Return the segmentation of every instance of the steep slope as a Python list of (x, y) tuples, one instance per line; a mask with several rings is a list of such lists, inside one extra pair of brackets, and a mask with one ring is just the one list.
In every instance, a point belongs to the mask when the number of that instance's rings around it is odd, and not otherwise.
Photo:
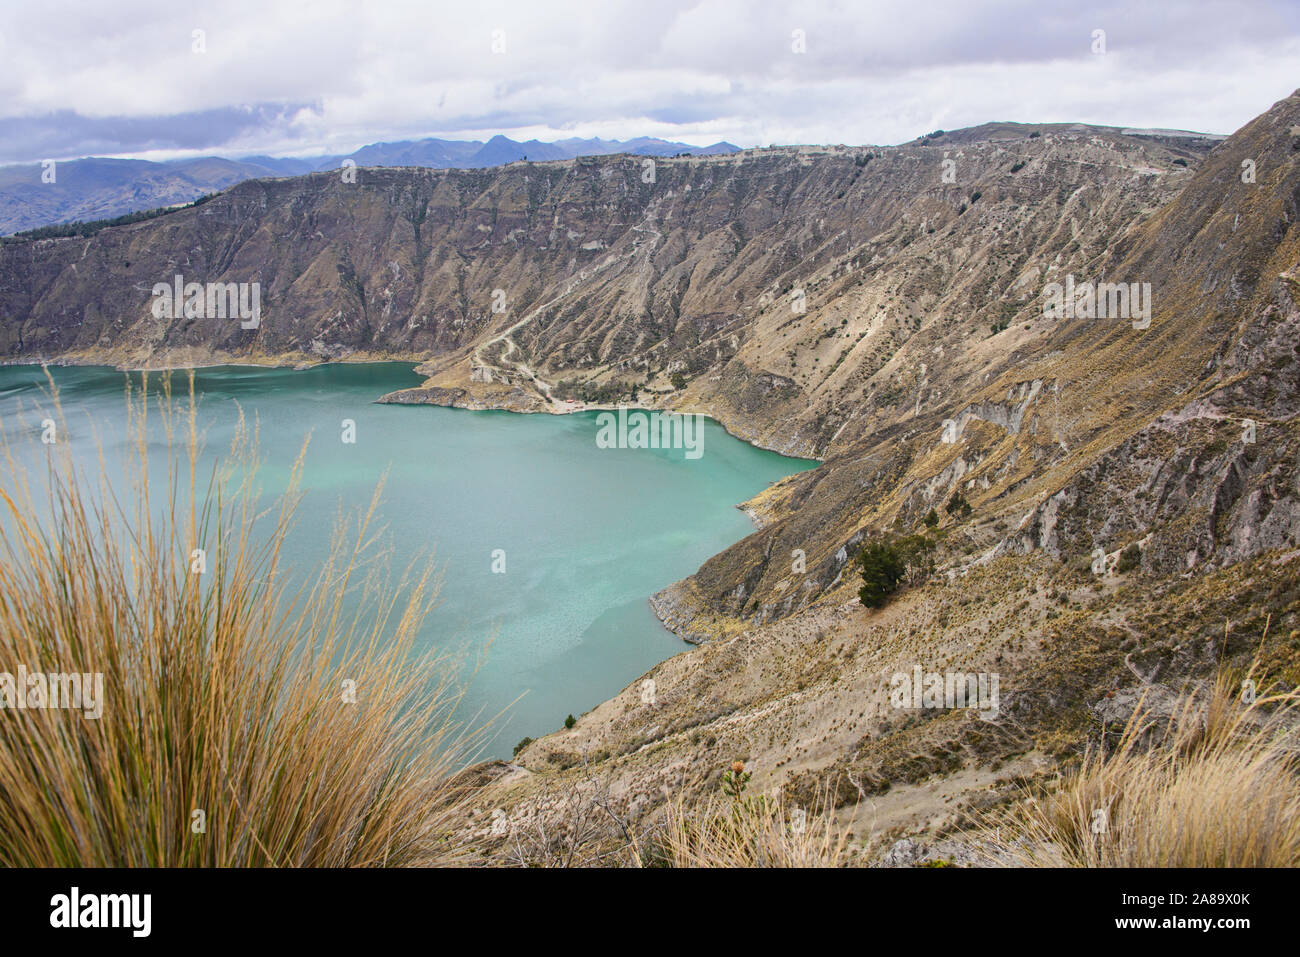
[[(584, 802), (618, 821), (618, 828), (589, 826), (581, 841), (620, 847), (622, 829), (646, 829), (668, 803), (686, 805), (717, 792), (721, 771), (738, 758), (754, 773), (752, 790), (783, 793), (789, 807), (833, 808), (865, 861), (887, 861), (898, 837), (920, 838), (930, 857), (977, 861), (979, 838), (966, 830), (989, 807), (1022, 798), (1026, 781), (1048, 782), (1086, 749), (1106, 748), (1139, 705), (1160, 719), (1181, 689), (1224, 668), (1274, 688), (1300, 685), (1300, 423), (1300, 313), (1295, 300), (1300, 208), (1300, 96), (1293, 95), (1216, 148), (1175, 199), (1075, 269), (1079, 279), (1150, 282), (1154, 301), (1149, 328), (1125, 319), (1032, 320), (1009, 357), (986, 353), (987, 386), (951, 396), (931, 413), (833, 449), (820, 470), (792, 478), (753, 504), (770, 524), (658, 600), (663, 610), (708, 643), (699, 651), (667, 661), (577, 722), (521, 749), (513, 764), (481, 768), (485, 789), (465, 834), (493, 846), (490, 813), (508, 822), (509, 859), (544, 860), (545, 842)], [(945, 518), (938, 530), (938, 572), (875, 613), (860, 606), (846, 558), (854, 543), (885, 528), (918, 529), (921, 511), (960, 490), (975, 507), (971, 520)], [(1000, 701), (991, 715), (960, 708), (901, 708), (889, 699), (896, 679), (914, 671), (1000, 676)], [(791, 570), (790, 548), (849, 535), (846, 548), (804, 578)], [(940, 415), (955, 423), (954, 441), (944, 443)]]
[[(110, 218), (130, 212), (183, 204), (251, 178), (285, 174), (254, 161), (234, 161), (211, 157), (174, 163), (94, 158), (59, 162), (49, 171), (40, 164), (0, 167), (0, 234), (7, 234), (52, 224)], [(52, 172), (53, 182), (45, 181)]]
[[(915, 526), (923, 514), (960, 490), (974, 507), (977, 519), (962, 530), (980, 559), (1041, 549), (1053, 557), (1087, 562), (1098, 547), (1110, 555), (1141, 538), (1146, 563), (1163, 574), (1178, 574), (1207, 561), (1220, 566), (1298, 540), (1294, 421), (1298, 393), (1293, 272), (1300, 258), (1295, 227), (1300, 176), (1292, 128), (1300, 118), (1294, 95), (1217, 147), (1180, 194), (1146, 223), (1120, 232), (1104, 247), (1082, 248), (1083, 256), (1044, 262), (1034, 281), (1032, 304), (1000, 332), (943, 365), (939, 357), (951, 339), (926, 353), (911, 340), (888, 360), (900, 373), (913, 368), (909, 407), (882, 413), (877, 400), (861, 412), (876, 421), (860, 441), (847, 426), (829, 448), (828, 468), (793, 479), (769, 495), (777, 522), (706, 565), (694, 579), (659, 599), (664, 615), (685, 628), (697, 608), (722, 609), (759, 621), (811, 600), (840, 574), (852, 549), (872, 527)], [(1046, 319), (1042, 309), (1042, 286), (1071, 272), (1083, 281), (1150, 284), (1152, 306), (1149, 329), (1121, 319)], [(787, 562), (769, 560), (797, 548), (808, 550), (808, 576), (792, 579)], [(1255, 182), (1242, 182), (1243, 161), (1254, 163)], [(954, 422), (952, 442), (944, 443), (944, 420)]]

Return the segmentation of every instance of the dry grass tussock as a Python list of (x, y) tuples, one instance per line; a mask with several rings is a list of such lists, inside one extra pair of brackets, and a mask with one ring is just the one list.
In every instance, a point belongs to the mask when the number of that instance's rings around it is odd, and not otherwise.
[[(127, 392), (130, 473), (109, 479), (101, 459), (97, 477), (76, 466), (65, 442), (38, 448), (48, 459), (33, 467), (5, 437), (0, 482), (0, 670), (103, 675), (102, 714), (96, 721), (79, 709), (37, 707), (0, 710), (0, 866), (400, 866), (447, 862), (462, 799), (449, 782), (475, 740), (454, 723), (456, 660), (416, 654), (412, 643), (437, 591), (427, 563), (390, 580), (375, 525), (379, 488), (368, 509), (337, 519), (330, 552), (306, 576), (284, 566), (281, 549), (293, 523), (306, 447), (298, 455), (285, 493), (264, 504), (257, 488), (256, 432), (243, 424), (222, 463), (202, 474), (193, 381), (187, 403), (164, 389), (150, 392), (147, 379)], [(165, 435), (163, 462), (149, 459)], [(197, 572), (197, 548), (205, 550), (206, 569)]]
[(989, 817), (982, 828), (986, 846), (1001, 863), (1024, 866), (1124, 867), (1300, 867), (1300, 696), (1291, 690), (1273, 688), (1252, 669), (1243, 676), (1225, 672), (1179, 698), (1169, 714), (1159, 716), (1139, 705), (1111, 754), (1090, 750), (1074, 773), (1062, 778), (1055, 788), (1029, 794), (1010, 809)]
[(634, 848), (633, 861), (642, 866), (725, 868), (783, 868), (840, 867), (849, 865), (850, 828), (837, 824), (827, 795), (811, 810), (790, 806), (779, 793), (773, 796), (741, 793), (745, 788), (732, 786), (725, 793), (688, 808), (678, 801), (667, 808), (663, 823)]

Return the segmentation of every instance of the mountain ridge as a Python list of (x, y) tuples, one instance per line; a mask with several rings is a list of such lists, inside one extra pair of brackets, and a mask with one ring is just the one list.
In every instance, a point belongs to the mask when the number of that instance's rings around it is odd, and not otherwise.
[(487, 142), (446, 140), (435, 138), (368, 144), (349, 154), (324, 154), (312, 157), (276, 157), (261, 155), (233, 158), (214, 155), (162, 162), (91, 157), (58, 162), (54, 168), (55, 182), (45, 183), (45, 164), (0, 165), (0, 235), (76, 221), (104, 219), (155, 208), (182, 204), (249, 179), (302, 175), (337, 168), (347, 160), (359, 166), (381, 166), (443, 168), (481, 168), (522, 160), (532, 151), (534, 160), (570, 159), (580, 155), (607, 155), (615, 153), (650, 156), (705, 155), (733, 152), (739, 149), (722, 141), (703, 148), (644, 136), (627, 141), (573, 138), (546, 144), (533, 139), (523, 144), (498, 133)]

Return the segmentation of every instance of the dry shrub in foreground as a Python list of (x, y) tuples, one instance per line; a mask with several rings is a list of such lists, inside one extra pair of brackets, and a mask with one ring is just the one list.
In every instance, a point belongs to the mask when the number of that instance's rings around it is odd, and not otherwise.
[(781, 797), (735, 795), (711, 799), (688, 809), (679, 802), (669, 807), (664, 825), (635, 852), (635, 862), (643, 866), (727, 868), (794, 868), (847, 866), (848, 858), (849, 829), (837, 825), (828, 801), (812, 811), (787, 806)]
[(1296, 694), (1289, 692), (1262, 696), (1248, 705), (1241, 700), (1241, 683), (1222, 674), (1202, 690), (1183, 695), (1160, 734), (1150, 712), (1140, 706), (1129, 721), (1118, 747), (1109, 757), (1090, 752), (1079, 769), (1052, 792), (1033, 795), (1009, 811), (985, 821), (984, 836), (993, 855), (1004, 863), (1025, 866), (1123, 867), (1300, 867), (1300, 725)]
[[(354, 866), (427, 864), (439, 861), (460, 802), (445, 782), (467, 743), (453, 731), (452, 662), (412, 655), (412, 642), (436, 590), (427, 570), (388, 587), (381, 562), (373, 562), (375, 506), (335, 527), (334, 546), (305, 584), (281, 564), (281, 549), (293, 517), (304, 453), (299, 453), (287, 492), (263, 510), (253, 486), (255, 437), (242, 425), (224, 467), (200, 482), (193, 383), (188, 408), (180, 411), (168, 393), (154, 397), (167, 443), (165, 488), (150, 486), (147, 390), (128, 395), (131, 474), (116, 483), (78, 473), (64, 444), (52, 446), (37, 489), (7, 442), (0, 486), (0, 672), (103, 673), (102, 718), (67, 709), (0, 710), (0, 866)], [(195, 548), (206, 549), (206, 572), (192, 572)]]

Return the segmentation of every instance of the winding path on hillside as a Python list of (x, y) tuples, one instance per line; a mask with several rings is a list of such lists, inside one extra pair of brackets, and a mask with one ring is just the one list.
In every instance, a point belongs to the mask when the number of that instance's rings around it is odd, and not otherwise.
[[(546, 310), (570, 296), (591, 279), (613, 266), (632, 261), (642, 250), (646, 253), (643, 268), (650, 268), (654, 250), (663, 236), (655, 226), (657, 201), (646, 212), (642, 223), (631, 227), (632, 232), (649, 231), (652, 235), (648, 241), (636, 239), (627, 253), (607, 259), (579, 272), (558, 295), (534, 308), (521, 319), (498, 334), (476, 346), (471, 354), (471, 368), (482, 367), (501, 374), (520, 373), (533, 385), (548, 403), (553, 402), (552, 385), (543, 379), (524, 361), (510, 361), (509, 357), (517, 348), (513, 335), (516, 331), (532, 322)], [(507, 346), (495, 363), (484, 356), (484, 352), (502, 341)], [(504, 369), (498, 363), (508, 363), (509, 369)]]

